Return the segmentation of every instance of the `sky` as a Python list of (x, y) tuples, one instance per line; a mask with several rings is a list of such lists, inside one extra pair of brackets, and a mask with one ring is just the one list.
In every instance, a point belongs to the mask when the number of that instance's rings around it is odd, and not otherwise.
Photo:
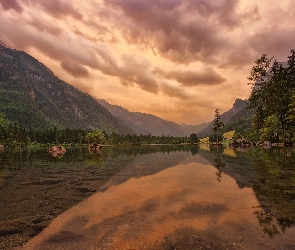
[(96, 98), (105, 100), (111, 104), (118, 105), (133, 112), (141, 112), (155, 115), (169, 121), (194, 125), (213, 120), (216, 108), (222, 113), (230, 109), (237, 98), (248, 99), (252, 88), (247, 79), (256, 60), (264, 53), (280, 61), (286, 61), (291, 49), (295, 49), (295, 0), (218, 0), (45, 0), (0, 0), (0, 39), (10, 47), (27, 52), (47, 66), (61, 79)]

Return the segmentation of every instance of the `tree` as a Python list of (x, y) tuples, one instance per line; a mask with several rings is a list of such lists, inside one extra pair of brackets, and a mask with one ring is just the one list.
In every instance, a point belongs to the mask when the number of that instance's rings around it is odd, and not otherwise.
[[(275, 60), (271, 67), (271, 62), (273, 58), (268, 58), (264, 53), (259, 60), (255, 61), (256, 65), (252, 69), (250, 76), (248, 78), (252, 83), (252, 89), (249, 100), (248, 107), (254, 109), (255, 113), (253, 121), (253, 126), (254, 130), (263, 132), (264, 134), (263, 138), (268, 139), (264, 136), (270, 135), (269, 140), (274, 138), (271, 132), (275, 130), (278, 136), (275, 136), (275, 138), (281, 137), (286, 143), (288, 131), (291, 129), (289, 116), (292, 100), (292, 91), (295, 87), (295, 51), (292, 49), (291, 54), (288, 58), (287, 64), (283, 63), (279, 63)], [(275, 121), (276, 130), (273, 128), (269, 130), (269, 120)]]
[(266, 54), (262, 54), (261, 58), (256, 60), (254, 65), (248, 78), (249, 82), (248, 84), (252, 85), (252, 90), (249, 98), (248, 107), (256, 110), (255, 111), (253, 122), (253, 127), (258, 130), (263, 127), (263, 122), (267, 115), (265, 104), (265, 102), (267, 99), (266, 95), (267, 83), (270, 77), (269, 71), (272, 58), (268, 58)]
[(104, 143), (105, 139), (105, 136), (103, 132), (99, 130), (95, 130), (95, 131), (88, 132), (85, 137), (86, 140), (88, 140), (88, 144), (90, 144), (90, 142), (99, 144), (100, 143)]
[(191, 134), (189, 139), (190, 143), (199, 143), (200, 141), (196, 133), (193, 133)]
[(268, 141), (277, 142), (279, 138), (280, 128), (279, 122), (276, 115), (272, 115), (270, 116), (269, 116), (265, 119), (265, 123), (264, 127), (260, 129), (260, 141)]
[(219, 142), (219, 134), (222, 129), (223, 129), (224, 125), (224, 124), (221, 120), (221, 115), (220, 117), (219, 109), (216, 109), (215, 111), (214, 122), (212, 130), (216, 137), (216, 142), (218, 146)]

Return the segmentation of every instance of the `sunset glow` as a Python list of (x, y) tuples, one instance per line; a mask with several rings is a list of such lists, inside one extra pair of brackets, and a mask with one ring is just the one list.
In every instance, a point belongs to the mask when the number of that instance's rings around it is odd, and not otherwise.
[(231, 108), (236, 98), (244, 99), (248, 98), (251, 90), (247, 79), (255, 60), (265, 52), (269, 57), (273, 56), (279, 61), (286, 61), (291, 49), (295, 48), (295, 3), (291, 0), (272, 1), (236, 0), (209, 1), (205, 0), (89, 0), (82, 1), (70, 0), (0, 0), (0, 40), (12, 48), (25, 51), (43, 63), (61, 79), (98, 99), (103, 99), (112, 104), (119, 105), (129, 110), (153, 114), (167, 120), (179, 123), (196, 124), (211, 121), (214, 117), (214, 111), (217, 107), (222, 113)]

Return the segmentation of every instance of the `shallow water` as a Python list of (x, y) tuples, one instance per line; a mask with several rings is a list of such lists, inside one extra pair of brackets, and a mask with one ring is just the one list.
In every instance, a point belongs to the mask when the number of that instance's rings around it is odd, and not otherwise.
[[(178, 146), (146, 146), (144, 147), (107, 147), (101, 155), (90, 154), (86, 148), (76, 147), (67, 149), (67, 153), (61, 158), (50, 157), (43, 148), (28, 152), (2, 152), (1, 183), (0, 195), (2, 204), (6, 209), (0, 212), (1, 224), (7, 223), (0, 236), (9, 250), (8, 237), (11, 243), (31, 239), (23, 248), (28, 249), (295, 249), (295, 209), (295, 179), (294, 152), (292, 148), (274, 148), (267, 150), (261, 148), (241, 149), (237, 150), (221, 148)], [(42, 230), (51, 220), (52, 222), (46, 229)]]

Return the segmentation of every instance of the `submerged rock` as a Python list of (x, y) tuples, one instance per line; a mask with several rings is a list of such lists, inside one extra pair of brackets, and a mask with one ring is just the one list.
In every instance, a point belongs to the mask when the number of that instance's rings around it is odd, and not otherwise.
[(89, 145), (88, 150), (90, 151), (88, 152), (95, 153), (101, 153), (102, 151), (103, 150), (101, 145), (99, 144), (94, 143), (94, 144)]

